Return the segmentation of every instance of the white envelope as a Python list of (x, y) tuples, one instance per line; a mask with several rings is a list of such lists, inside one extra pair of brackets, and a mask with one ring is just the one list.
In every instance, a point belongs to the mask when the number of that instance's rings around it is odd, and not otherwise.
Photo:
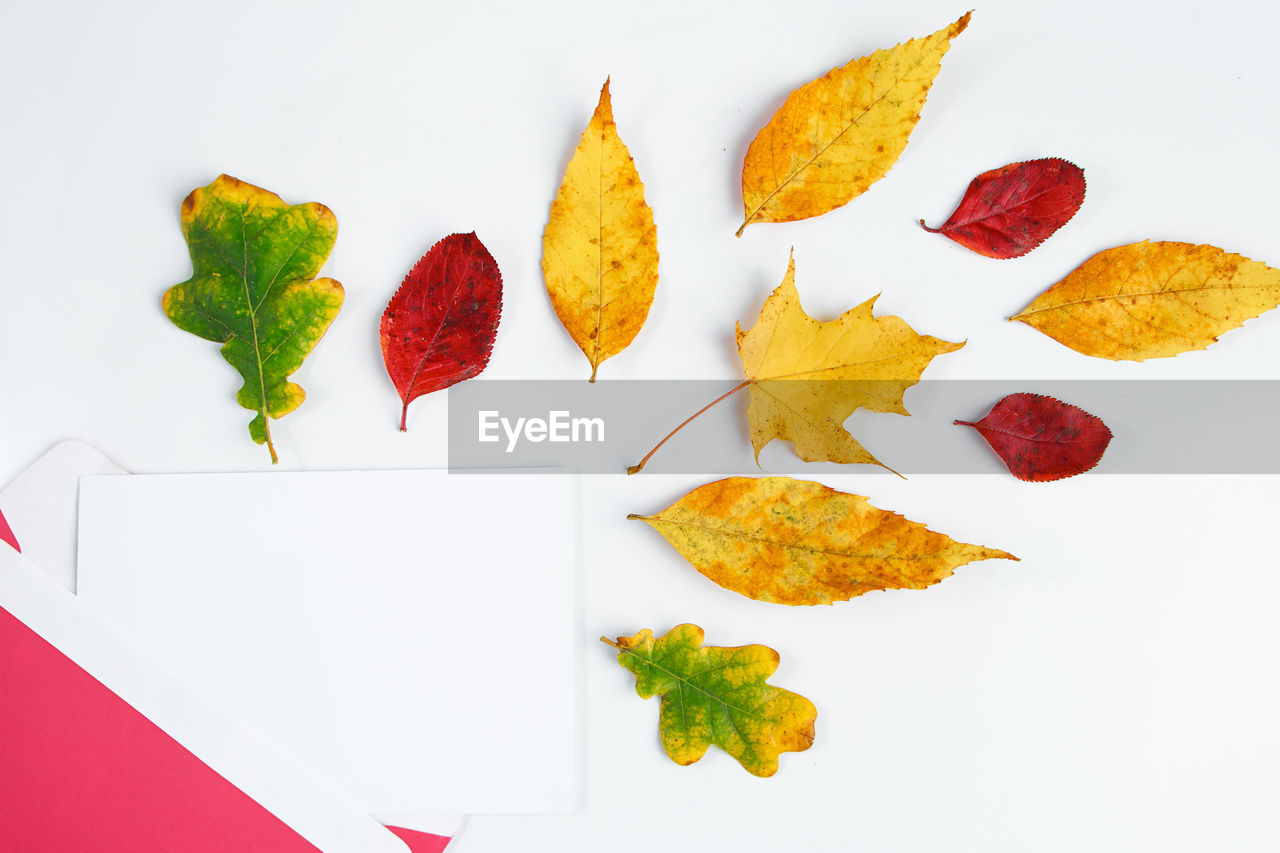
[[(0, 493), (0, 506), (22, 538), (23, 556), (0, 547), (0, 604), (161, 727), (211, 767), (324, 851), (404, 851), (408, 847), (380, 826), (380, 822), (441, 835), (453, 835), (462, 821), (459, 814), (426, 814), (432, 803), (417, 803), (411, 813), (379, 814), (374, 821), (361, 805), (299, 764), (277, 744), (246, 725), (239, 711), (144, 646), (100, 612), (66, 591), (75, 587), (74, 533), (76, 521), (76, 482), (81, 474), (125, 473), (93, 448), (80, 442), (66, 442), (56, 447)], [(560, 634), (569, 642), (571, 619), (542, 633)], [(573, 729), (572, 713), (563, 724)], [(569, 749), (565, 761), (576, 758)]]
[[(207, 694), (65, 588), (74, 581), (74, 570), (58, 560), (74, 553), (75, 480), (81, 470), (97, 473), (122, 470), (83, 442), (65, 442), (0, 494), (0, 506), (22, 543), (23, 554), (0, 545), (0, 605), (187, 748), (191, 752), (321, 850), (379, 853), (406, 853), (408, 846), (339, 792), (322, 783), (274, 745), (245, 728), (213, 697)], [(54, 561), (49, 573), (33, 560), (37, 557)]]
[(69, 440), (57, 444), (0, 490), (0, 508), (12, 528), (20, 533), (23, 555), (69, 591), (75, 592), (76, 572), (76, 537), (78, 484), (81, 476), (127, 474), (126, 470), (84, 441)]

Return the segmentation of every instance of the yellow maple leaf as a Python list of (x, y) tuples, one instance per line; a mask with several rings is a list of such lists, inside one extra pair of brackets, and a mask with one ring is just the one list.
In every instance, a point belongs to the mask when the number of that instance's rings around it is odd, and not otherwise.
[(1141, 360), (1172, 356), (1187, 351), (1204, 349), (1217, 340), (1217, 336), (1280, 304), (1280, 271), (1209, 245), (1144, 241), (1101, 251), (1035, 299), (1025, 310), (1009, 319), (1025, 323), (1082, 354), (1116, 360)]
[(858, 407), (881, 413), (909, 414), (902, 402), (905, 390), (918, 382), (921, 374), (935, 356), (958, 350), (964, 345), (918, 334), (898, 316), (873, 317), (875, 296), (829, 322), (819, 322), (804, 313), (794, 281), (795, 265), (792, 257), (781, 285), (766, 299), (758, 323), (747, 332), (738, 325), (736, 336), (750, 391), (748, 414), (752, 442), (757, 462), (762, 449), (775, 438), (790, 440), (801, 460), (881, 464), (843, 426)]
[(953, 352), (965, 345), (918, 334), (898, 316), (873, 316), (875, 296), (829, 322), (818, 322), (803, 311), (795, 284), (795, 264), (792, 256), (782, 282), (765, 301), (758, 323), (748, 331), (736, 328), (737, 345), (747, 379), (688, 418), (653, 448), (639, 463), (627, 469), (629, 474), (638, 473), (664, 442), (705, 411), (743, 388), (750, 388), (748, 418), (756, 462), (762, 449), (775, 438), (790, 440), (801, 460), (883, 465), (843, 427), (856, 409), (909, 415), (902, 398), (935, 356)]
[(653, 300), (658, 276), (658, 257), (653, 213), (644, 200), (644, 188), (631, 157), (618, 135), (612, 113), (608, 79), (596, 109), (567, 168), (544, 232), (542, 269), (553, 308), (564, 326), (591, 364), (593, 383), (600, 363), (628, 347), (643, 325)]
[(936, 33), (854, 60), (793, 91), (750, 145), (743, 164), (742, 184), (745, 219), (737, 234), (753, 222), (788, 222), (821, 215), (846, 204), (887, 173), (904, 150), (951, 41), (967, 27), (971, 13), (967, 13), (956, 22)]
[(833, 604), (871, 591), (899, 588), (923, 589), (948, 577), (961, 565), (984, 559), (1019, 559), (1003, 551), (959, 542), (897, 514), (875, 507), (864, 497), (837, 491), (818, 483), (783, 477), (753, 478), (734, 477), (703, 485), (655, 516), (628, 516), (649, 523), (704, 575), (722, 587), (754, 599), (790, 605)]

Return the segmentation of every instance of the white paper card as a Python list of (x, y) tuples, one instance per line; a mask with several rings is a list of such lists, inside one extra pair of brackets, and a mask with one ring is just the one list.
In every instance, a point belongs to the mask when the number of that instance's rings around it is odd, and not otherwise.
[(230, 705), (244, 722), (372, 813), (420, 812), (527, 813), (572, 811), (575, 797), (575, 488), (569, 477), (529, 475), (461, 475), (435, 471), (346, 472), (94, 477), (81, 480), (78, 594)]

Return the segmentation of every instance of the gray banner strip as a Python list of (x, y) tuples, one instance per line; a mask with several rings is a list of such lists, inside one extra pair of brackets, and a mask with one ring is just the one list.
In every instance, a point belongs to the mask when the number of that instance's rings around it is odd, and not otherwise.
[[(905, 391), (905, 403), (911, 417), (860, 410), (844, 424), (858, 441), (886, 465), (903, 474), (1002, 474), (1003, 465), (973, 428), (952, 425), (954, 419), (977, 421), (1004, 395), (1021, 392), (1043, 394), (1080, 407), (1103, 419), (1115, 436), (1100, 463), (1089, 475), (1126, 474), (1280, 474), (1280, 381), (1259, 380), (1127, 381), (925, 380)], [(738, 380), (571, 381), (553, 380), (508, 381), (476, 379), (448, 390), (450, 469), (561, 468), (568, 473), (622, 474), (685, 418), (738, 384)], [(893, 475), (875, 466), (801, 462), (787, 442), (774, 440), (761, 454), (759, 468), (754, 460), (747, 422), (749, 389), (743, 389), (697, 418), (663, 446), (644, 469), (653, 473), (715, 475), (858, 473)], [(891, 398), (899, 383), (886, 380), (862, 383), (803, 382), (805, 393), (857, 393)]]

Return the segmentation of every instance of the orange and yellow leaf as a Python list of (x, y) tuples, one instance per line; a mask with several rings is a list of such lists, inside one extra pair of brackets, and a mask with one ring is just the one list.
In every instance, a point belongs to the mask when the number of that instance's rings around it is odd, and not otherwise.
[(1224, 333), (1280, 304), (1280, 270), (1209, 245), (1143, 241), (1100, 252), (1039, 296), (1020, 313), (1010, 318), (1027, 324), (1082, 354), (1115, 360), (1143, 361), (1206, 348)]
[(957, 567), (983, 559), (1019, 559), (1004, 551), (956, 541), (897, 514), (873, 506), (867, 498), (834, 490), (821, 484), (784, 477), (753, 478), (733, 477), (701, 486), (655, 516), (630, 516), (648, 523), (673, 545), (695, 568), (720, 586), (757, 600), (790, 605), (833, 604), (879, 589), (923, 589), (952, 575)]
[(793, 91), (749, 147), (743, 164), (742, 185), (745, 218), (738, 234), (749, 224), (760, 222), (787, 222), (815, 217), (845, 205), (886, 174), (903, 152), (951, 41), (967, 27), (971, 13), (965, 13), (958, 21), (935, 33), (855, 60)]

